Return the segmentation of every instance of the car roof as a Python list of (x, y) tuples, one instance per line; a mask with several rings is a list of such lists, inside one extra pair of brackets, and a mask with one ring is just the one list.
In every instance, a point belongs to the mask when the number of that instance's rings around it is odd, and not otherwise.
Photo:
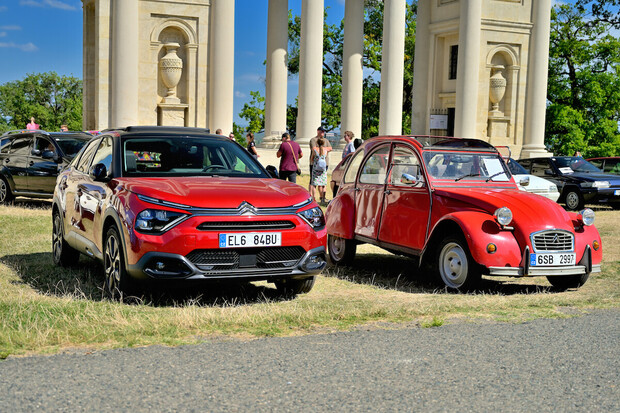
[(143, 137), (145, 138), (157, 136), (164, 136), (170, 138), (192, 136), (197, 136), (226, 141), (232, 141), (227, 136), (211, 134), (209, 129), (202, 128), (186, 127), (160, 126), (130, 126), (125, 128), (113, 129), (106, 129), (101, 133), (119, 137), (127, 137), (138, 138)]
[(402, 140), (412, 142), (418, 146), (420, 150), (434, 150), (438, 149), (445, 150), (456, 150), (492, 152), (498, 153), (497, 149), (492, 145), (485, 141), (471, 138), (464, 138), (448, 137), (425, 135), (396, 135), (394, 136), (379, 136), (372, 139), (383, 140)]
[(598, 157), (588, 158), (585, 160), (616, 160), (620, 159), (620, 156), (610, 156), (608, 157)]

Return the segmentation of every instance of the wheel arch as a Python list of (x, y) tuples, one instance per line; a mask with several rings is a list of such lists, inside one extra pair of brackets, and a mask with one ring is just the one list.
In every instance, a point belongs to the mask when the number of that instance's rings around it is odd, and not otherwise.
[(123, 253), (125, 265), (127, 265), (128, 261), (126, 239), (124, 235), (123, 229), (122, 222), (116, 210), (112, 208), (108, 208), (104, 214), (102, 230), (101, 234), (102, 240), (101, 238), (102, 253), (105, 254), (105, 242), (108, 230), (112, 227), (116, 227), (123, 249)]
[(423, 250), (422, 255), (419, 261), (419, 265), (427, 264), (431, 264), (435, 253), (439, 245), (444, 238), (449, 235), (460, 235), (467, 241), (462, 228), (454, 219), (445, 219), (435, 225), (433, 229), (428, 241)]

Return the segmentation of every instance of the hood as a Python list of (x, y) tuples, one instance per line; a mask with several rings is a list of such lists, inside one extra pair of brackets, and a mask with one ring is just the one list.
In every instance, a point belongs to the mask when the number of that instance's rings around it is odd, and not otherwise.
[(299, 185), (278, 179), (266, 178), (194, 177), (168, 177), (166, 178), (117, 178), (118, 184), (133, 193), (184, 205), (201, 208), (237, 208), (242, 202), (247, 202), (258, 208), (271, 208), (286, 207), (302, 203), (310, 198), (309, 193)]
[(551, 228), (573, 230), (572, 220), (570, 215), (558, 204), (544, 197), (515, 189), (489, 189), (467, 188), (442, 188), (435, 191), (436, 196), (446, 197), (493, 214), (498, 208), (507, 207), (513, 212), (513, 225), (537, 227), (541, 230)]
[[(538, 191), (551, 192), (558, 192), (557, 185), (549, 180), (534, 175), (522, 174), (513, 174), (514, 179), (520, 189), (526, 191), (535, 192), (534, 190)], [(529, 178), (530, 182), (528, 186), (521, 186), (520, 183), (524, 178)]]
[(566, 173), (561, 176), (567, 177), (571, 177), (577, 179), (581, 181), (608, 181), (611, 186), (620, 186), (620, 177), (616, 175), (611, 174), (599, 173), (593, 173), (576, 172), (572, 173)]

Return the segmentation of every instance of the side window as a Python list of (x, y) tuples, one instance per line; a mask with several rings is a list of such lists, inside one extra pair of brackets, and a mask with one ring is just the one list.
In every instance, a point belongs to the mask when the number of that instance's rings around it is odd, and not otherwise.
[(10, 151), (10, 155), (22, 156), (26, 156), (30, 155), (30, 149), (32, 138), (30, 137), (20, 137), (13, 140)]
[(528, 174), (531, 174), (530, 170), (531, 166), (531, 161), (527, 160), (523, 160), (525, 161), (519, 161), (519, 164), (526, 170)]
[(112, 144), (113, 142), (111, 137), (106, 137), (102, 139), (94, 156), (91, 164), (94, 165), (101, 163), (105, 165), (106, 169), (109, 173), (111, 169), (112, 159)]
[(350, 162), (345, 175), (344, 180), (345, 183), (350, 183), (354, 182), (361, 163), (364, 157), (364, 151), (359, 151), (353, 155), (353, 159)]
[(409, 148), (401, 146), (395, 147), (392, 159), (390, 175), (390, 185), (399, 186), (411, 186), (414, 177), (419, 186), (424, 179), (422, 174), (419, 160), (415, 153)]
[(100, 141), (99, 140), (91, 141), (85, 149), (76, 166), (76, 170), (86, 173), (88, 172), (88, 167), (90, 164), (90, 160)]
[(553, 173), (548, 161), (544, 160), (537, 160), (532, 162), (531, 173), (533, 175), (539, 176), (542, 177), (546, 176), (553, 175)]
[(603, 169), (603, 160), (590, 160), (589, 162), (595, 166), (600, 169)]
[(39, 156), (43, 155), (45, 152), (47, 156), (51, 156), (56, 152), (55, 147), (51, 141), (45, 138), (41, 137), (37, 137), (34, 149), (39, 151)]
[(383, 185), (385, 183), (387, 172), (387, 167), (390, 147), (389, 145), (385, 145), (371, 154), (366, 160), (366, 161), (362, 166), (359, 182), (367, 184), (378, 184)]
[(3, 138), (0, 142), (0, 154), (8, 154), (11, 144), (11, 140), (8, 138)]

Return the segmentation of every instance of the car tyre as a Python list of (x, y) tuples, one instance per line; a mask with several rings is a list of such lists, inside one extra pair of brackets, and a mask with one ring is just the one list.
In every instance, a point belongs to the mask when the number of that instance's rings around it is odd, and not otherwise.
[(55, 211), (53, 214), (52, 245), (53, 260), (56, 265), (64, 267), (70, 266), (75, 264), (78, 262), (80, 253), (66, 242), (64, 238), (64, 231), (63, 222), (59, 212)]
[(332, 235), (328, 235), (328, 251), (331, 262), (336, 265), (350, 265), (353, 261), (355, 257), (357, 244), (352, 240), (343, 238)]
[(119, 233), (115, 227), (110, 227), (106, 234), (104, 249), (104, 293), (109, 299), (122, 301), (133, 292), (133, 281), (127, 272), (125, 267), (123, 247)]
[(569, 188), (566, 192), (564, 198), (564, 202), (568, 210), (573, 211), (581, 210), (584, 206), (584, 200), (582, 194), (578, 190), (573, 188)]
[(294, 296), (298, 294), (302, 294), (310, 292), (314, 285), (316, 277), (312, 276), (307, 278), (301, 279), (289, 279), (277, 281), (275, 283), (277, 290), (282, 294), (286, 296)]
[(6, 180), (2, 177), (1, 179), (0, 177), (0, 204), (6, 204), (11, 202), (14, 198), (14, 197)]
[(445, 285), (449, 289), (463, 291), (471, 290), (478, 286), (481, 279), (481, 272), (477, 263), (473, 260), (466, 242), (462, 237), (448, 236), (439, 244), (436, 259), (437, 273)]
[(573, 288), (578, 288), (585, 284), (589, 278), (589, 274), (585, 274), (581, 275), (557, 276), (548, 276), (547, 278), (551, 285), (557, 289), (562, 291)]

